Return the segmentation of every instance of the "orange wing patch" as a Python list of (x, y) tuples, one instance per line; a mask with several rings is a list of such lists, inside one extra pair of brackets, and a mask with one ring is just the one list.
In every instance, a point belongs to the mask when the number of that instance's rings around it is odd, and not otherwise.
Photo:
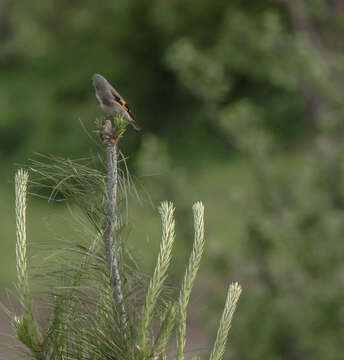
[(127, 111), (129, 112), (129, 109), (127, 105), (125, 100), (122, 98), (119, 100), (121, 104), (126, 110)]

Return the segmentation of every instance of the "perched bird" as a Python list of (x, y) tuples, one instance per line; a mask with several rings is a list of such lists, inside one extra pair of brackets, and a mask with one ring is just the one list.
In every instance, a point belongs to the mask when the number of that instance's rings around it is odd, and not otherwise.
[(95, 90), (96, 97), (100, 106), (104, 112), (108, 115), (113, 115), (117, 114), (125, 117), (133, 127), (137, 131), (142, 130), (135, 121), (133, 116), (126, 102), (121, 96), (103, 76), (99, 74), (94, 74), (92, 78), (92, 82)]

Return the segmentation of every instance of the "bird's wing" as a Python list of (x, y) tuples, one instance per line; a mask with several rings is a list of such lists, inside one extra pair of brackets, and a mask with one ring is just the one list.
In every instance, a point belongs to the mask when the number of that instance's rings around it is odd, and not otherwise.
[(113, 95), (115, 100), (128, 112), (132, 119), (134, 119), (131, 111), (127, 103), (115, 89), (110, 85), (111, 94)]
[(122, 99), (121, 95), (113, 88), (111, 84), (107, 83), (109, 84), (111, 94), (113, 95), (116, 101), (120, 102), (120, 99)]

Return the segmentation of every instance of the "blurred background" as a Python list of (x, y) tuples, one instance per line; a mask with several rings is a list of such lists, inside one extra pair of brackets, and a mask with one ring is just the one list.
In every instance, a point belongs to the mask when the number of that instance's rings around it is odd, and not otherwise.
[[(139, 134), (130, 129), (120, 145), (143, 201), (130, 201), (131, 230), (128, 242), (146, 271), (151, 271), (158, 249), (160, 237), (160, 219), (156, 208), (163, 199), (173, 200), (177, 209), (177, 235), (170, 281), (179, 285), (192, 243), (192, 203), (202, 199), (206, 208), (206, 249), (192, 301), (191, 327), (193, 338), (189, 348), (197, 353), (212, 343), (229, 281), (240, 281), (244, 290), (233, 323), (227, 359), (341, 359), (344, 335), (344, 180), (344, 121), (343, 81), (344, 55), (344, 0), (250, 0), (197, 0), (140, 0), (93, 1), (37, 0), (25, 1), (0, 0), (0, 210), (1, 214), (0, 299), (6, 302), (5, 288), (12, 288), (15, 280), (15, 232), (13, 175), (17, 164), (24, 164), (38, 152), (76, 159), (94, 155), (102, 151), (90, 139), (85, 130), (92, 134), (95, 118), (102, 115), (95, 99), (91, 78), (93, 73), (103, 74), (127, 100), (143, 131)], [(59, 238), (73, 239), (74, 224), (64, 205), (30, 198), (28, 213), (28, 233), (33, 259), (37, 244), (55, 244)], [(0, 332), (9, 334), (5, 317), (1, 315)]]

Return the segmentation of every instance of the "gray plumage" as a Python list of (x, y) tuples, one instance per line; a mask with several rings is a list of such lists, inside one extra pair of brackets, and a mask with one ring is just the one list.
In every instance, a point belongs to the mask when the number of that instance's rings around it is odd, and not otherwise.
[(100, 106), (104, 112), (108, 115), (113, 115), (117, 114), (122, 116), (126, 118), (133, 127), (137, 131), (141, 130), (135, 121), (133, 116), (125, 100), (121, 96), (103, 76), (99, 74), (95, 74), (92, 78), (92, 82), (94, 87), (97, 100)]

